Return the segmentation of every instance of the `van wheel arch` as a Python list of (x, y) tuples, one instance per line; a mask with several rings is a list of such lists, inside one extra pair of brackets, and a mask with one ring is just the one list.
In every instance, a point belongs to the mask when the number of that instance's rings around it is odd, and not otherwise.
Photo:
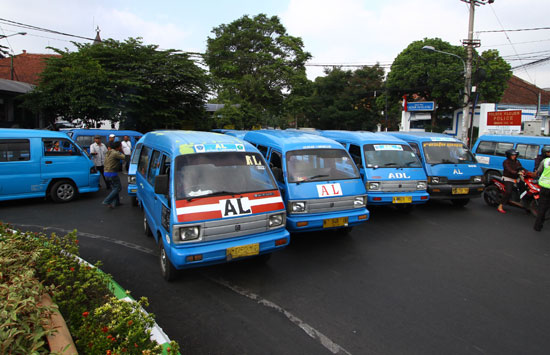
[(54, 202), (59, 203), (64, 203), (69, 202), (73, 200), (78, 196), (79, 192), (77, 187), (73, 180), (68, 178), (61, 178), (52, 180), (49, 185), (47, 190), (49, 195)]

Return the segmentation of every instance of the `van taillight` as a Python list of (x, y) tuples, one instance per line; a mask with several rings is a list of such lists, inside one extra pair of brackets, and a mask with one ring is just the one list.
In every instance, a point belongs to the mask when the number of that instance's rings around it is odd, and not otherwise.
[(94, 166), (90, 168), (90, 174), (94, 174), (98, 172), (95, 166)]

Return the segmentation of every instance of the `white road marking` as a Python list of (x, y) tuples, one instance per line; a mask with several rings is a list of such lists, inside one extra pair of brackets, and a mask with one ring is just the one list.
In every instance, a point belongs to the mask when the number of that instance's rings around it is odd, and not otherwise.
[[(224, 280), (212, 278), (203, 274), (206, 278), (229, 289), (238, 294), (254, 301), (261, 305), (275, 310), (281, 313), (291, 322), (296, 325), (306, 333), (310, 337), (318, 342), (333, 354), (343, 354), (350, 355), (352, 354), (336, 343), (335, 343), (325, 335), (288, 311), (278, 305), (251, 292), (238, 286), (232, 284)], [(77, 232), (77, 235), (94, 239), (98, 239), (123, 246), (135, 250), (148, 254), (156, 256), (158, 254), (153, 250), (135, 244), (111, 238), (90, 233), (81, 232)], [(18, 224), (11, 224), (15, 226), (25, 228), (39, 228), (48, 231), (56, 231), (66, 233), (73, 231), (55, 227), (45, 227), (36, 225)]]

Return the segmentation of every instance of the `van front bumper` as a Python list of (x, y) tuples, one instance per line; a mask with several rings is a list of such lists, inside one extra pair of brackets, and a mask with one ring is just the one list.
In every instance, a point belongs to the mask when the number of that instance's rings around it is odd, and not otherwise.
[[(458, 185), (444, 184), (428, 184), (428, 191), (430, 195), (430, 199), (456, 199), (475, 198), (480, 197), (484, 189), (484, 185), (482, 182), (477, 184), (462, 184)], [(466, 193), (464, 189), (468, 189)]]
[[(368, 192), (367, 197), (368, 205), (399, 205), (420, 204), (424, 204), (429, 200), (430, 196), (427, 191), (416, 191), (412, 192)], [(407, 197), (409, 197), (413, 200), (409, 203), (403, 203), (402, 200)]]
[[(358, 209), (340, 211), (336, 212), (317, 214), (297, 214), (291, 215), (287, 214), (287, 222), (286, 227), (291, 232), (307, 232), (332, 229), (351, 227), (362, 223), (368, 220), (370, 215), (369, 211), (365, 208), (356, 208)], [(336, 227), (324, 227), (324, 220), (333, 220), (339, 218), (343, 218), (347, 217), (348, 219), (347, 225), (344, 225)]]
[[(246, 236), (215, 241), (190, 244), (172, 244), (168, 245), (164, 239), (165, 247), (169, 247), (167, 250), (167, 254), (170, 260), (176, 269), (183, 269), (222, 263), (231, 261), (227, 255), (227, 249), (229, 248), (249, 245), (259, 243), (259, 255), (270, 253), (283, 248), (290, 242), (290, 233), (284, 228), (280, 228), (275, 230), (258, 235)], [(188, 261), (186, 257), (201, 255), (201, 260), (193, 261)], [(286, 238), (286, 243), (279, 245), (275, 245), (275, 242)], [(245, 258), (239, 258), (231, 260), (240, 260)]]

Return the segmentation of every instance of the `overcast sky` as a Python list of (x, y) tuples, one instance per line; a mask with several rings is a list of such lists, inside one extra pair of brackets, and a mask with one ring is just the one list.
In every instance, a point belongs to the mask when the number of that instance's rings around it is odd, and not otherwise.
[[(97, 25), (101, 30), (100, 37), (123, 40), (129, 37), (142, 37), (145, 44), (156, 44), (165, 49), (172, 48), (185, 51), (204, 52), (207, 37), (212, 36), (211, 29), (219, 25), (229, 23), (244, 15), (254, 16), (259, 13), (279, 16), (289, 34), (303, 39), (305, 47), (313, 56), (309, 64), (381, 64), (388, 67), (397, 55), (413, 41), (436, 36), (457, 46), (467, 37), (468, 21), (468, 5), (460, 0), (239, 0), (152, 1), (132, 0), (85, 1), (76, 0), (0, 0), (0, 35), (9, 35), (22, 31), (28, 32), (26, 36), (16, 35), (0, 40), (0, 44), (9, 47), (16, 55), (25, 50), (31, 53), (52, 53), (47, 47), (75, 49), (70, 42), (86, 40), (17, 27), (4, 21), (12, 21), (80, 36), (94, 38)], [(513, 67), (550, 56), (550, 29), (502, 32), (508, 30), (550, 28), (550, 4), (548, 0), (496, 0), (493, 4), (476, 7), (474, 32), (482, 45), (479, 50), (496, 49)], [(541, 87), (550, 88), (550, 60), (541, 64), (515, 70), (514, 74)], [(322, 67), (308, 66), (308, 75), (311, 80), (322, 74)], [(498, 32), (481, 32), (477, 31), (502, 31)]]

